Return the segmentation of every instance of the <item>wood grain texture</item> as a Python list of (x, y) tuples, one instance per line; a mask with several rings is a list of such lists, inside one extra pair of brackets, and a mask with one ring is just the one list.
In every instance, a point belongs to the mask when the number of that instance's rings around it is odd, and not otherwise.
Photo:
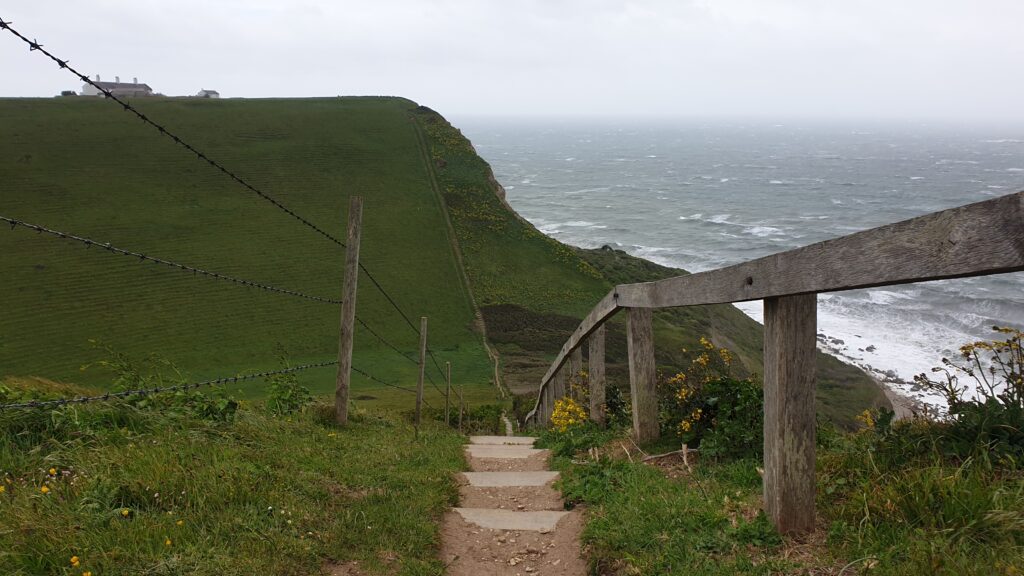
[(657, 416), (656, 369), (653, 340), (652, 310), (648, 308), (633, 308), (629, 310), (627, 325), (627, 343), (634, 434), (639, 444), (657, 439), (660, 435), (659, 425)]
[(626, 307), (648, 307), (655, 308), (735, 302), (798, 294), (827, 292), (1024, 270), (1024, 191), (999, 198), (931, 214), (716, 270), (652, 282), (617, 286), (618, 305)]
[(603, 324), (592, 332), (588, 339), (589, 355), (588, 373), (589, 387), (589, 406), (590, 418), (599, 425), (604, 426), (605, 422), (605, 406), (606, 399), (605, 388), (606, 384), (605, 369), (605, 341), (606, 329)]
[(335, 420), (340, 425), (347, 424), (352, 361), (352, 354), (354, 339), (354, 327), (362, 220), (362, 196), (351, 196), (349, 206), (346, 245), (346, 262), (343, 280), (343, 299), (340, 315), (339, 351), (335, 398)]
[(816, 430), (815, 407), (816, 353), (816, 294), (768, 298), (764, 304), (765, 333), (764, 370), (764, 499), (766, 516), (782, 534), (807, 533), (815, 528), (815, 444)]

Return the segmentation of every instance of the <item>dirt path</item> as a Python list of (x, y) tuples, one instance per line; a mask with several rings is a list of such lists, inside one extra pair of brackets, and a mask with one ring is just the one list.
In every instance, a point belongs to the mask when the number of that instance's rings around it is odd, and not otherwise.
[(449, 576), (479, 576), (483, 575), (524, 576), (530, 575), (579, 576), (586, 574), (587, 565), (581, 554), (579, 536), (583, 525), (580, 511), (565, 512), (559, 492), (550, 487), (559, 474), (548, 470), (548, 451), (533, 449), (532, 438), (494, 436), (490, 437), (472, 437), (466, 451), (472, 472), (460, 474), (460, 506), (446, 514), (442, 528), (441, 560), (448, 565)]

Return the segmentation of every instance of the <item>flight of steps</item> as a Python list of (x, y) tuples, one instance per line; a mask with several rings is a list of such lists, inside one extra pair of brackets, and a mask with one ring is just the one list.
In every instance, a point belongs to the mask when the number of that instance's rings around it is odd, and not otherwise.
[(549, 451), (533, 448), (534, 438), (506, 436), (473, 436), (465, 448), (472, 472), (461, 473), (460, 505), (446, 516), (443, 531), (442, 560), (448, 565), (447, 574), (454, 576), (473, 575), (581, 575), (586, 573), (586, 565), (580, 554), (579, 537), (582, 521), (579, 511), (565, 511), (560, 495), (551, 485), (560, 475), (548, 469)]

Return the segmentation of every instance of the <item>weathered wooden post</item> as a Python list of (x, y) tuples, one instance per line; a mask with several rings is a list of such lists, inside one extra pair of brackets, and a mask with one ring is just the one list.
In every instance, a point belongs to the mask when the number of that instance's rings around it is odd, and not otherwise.
[(563, 364), (554, 374), (549, 385), (552, 390), (552, 407), (555, 400), (563, 398), (566, 394), (566, 389), (567, 385), (566, 380), (567, 365)]
[(656, 439), (660, 437), (656, 388), (656, 367), (653, 343), (652, 309), (647, 308), (629, 308), (627, 323), (627, 342), (632, 402), (633, 428), (638, 444)]
[(362, 198), (358, 196), (351, 196), (349, 206), (346, 251), (346, 261), (343, 279), (343, 301), (341, 307), (338, 366), (335, 399), (335, 418), (339, 425), (347, 425), (354, 333), (354, 326), (361, 232)]
[(589, 402), (590, 418), (599, 425), (604, 426), (605, 422), (605, 415), (604, 411), (606, 402), (605, 387), (605, 326), (601, 325), (591, 335), (588, 342), (589, 348), (588, 354), (589, 358), (588, 370), (589, 388)]
[(425, 369), (427, 340), (427, 317), (421, 317), (420, 336), (420, 348), (419, 365), (415, 411), (415, 424), (417, 435), (420, 428), (423, 399)]
[(574, 399), (579, 400), (579, 388), (582, 382), (580, 374), (583, 368), (582, 348), (578, 347), (570, 354), (569, 369), (569, 395)]
[(445, 420), (446, 426), (450, 424), (450, 404), (451, 382), (451, 364), (447, 360), (445, 364), (446, 368), (446, 382), (445, 405)]
[(464, 384), (460, 384), (459, 391), (459, 410), (458, 425), (460, 434), (463, 430), (463, 417), (465, 408), (464, 399), (463, 392), (464, 394)]
[(781, 534), (805, 533), (813, 530), (815, 523), (815, 451), (816, 431), (815, 408), (816, 354), (816, 293), (764, 299), (764, 498), (766, 515)]

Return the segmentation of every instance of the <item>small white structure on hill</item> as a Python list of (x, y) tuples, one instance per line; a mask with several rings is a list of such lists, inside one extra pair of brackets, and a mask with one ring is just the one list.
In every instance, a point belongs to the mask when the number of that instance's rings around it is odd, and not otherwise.
[[(121, 83), (119, 77), (115, 77), (115, 82), (102, 82), (97, 74), (95, 82), (101, 88), (108, 91), (115, 96), (122, 97), (144, 97), (153, 95), (153, 89), (147, 84), (140, 84), (135, 77), (131, 83)], [(103, 92), (91, 84), (84, 84), (81, 94), (84, 96), (104, 96)]]
[(197, 95), (197, 97), (202, 98), (211, 98), (213, 99), (220, 98), (220, 94), (215, 90), (211, 90), (201, 89)]

